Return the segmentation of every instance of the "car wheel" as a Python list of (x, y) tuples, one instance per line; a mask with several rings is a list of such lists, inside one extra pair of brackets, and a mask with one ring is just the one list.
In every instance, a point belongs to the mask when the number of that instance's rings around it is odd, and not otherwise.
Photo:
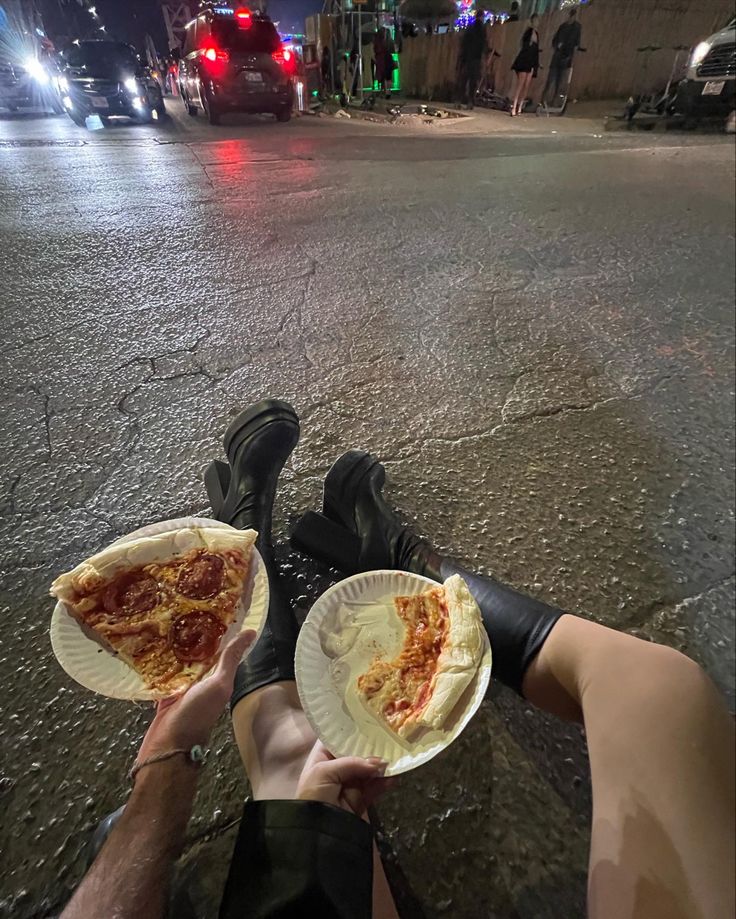
[(150, 124), (153, 120), (152, 114), (152, 110), (150, 106), (146, 104), (146, 107), (139, 113), (134, 116), (134, 121), (140, 124)]
[(198, 113), (198, 107), (192, 103), (188, 96), (182, 88), (181, 91), (181, 98), (187, 113), (190, 117), (196, 117)]
[(291, 106), (285, 106), (277, 111), (276, 114), (277, 121), (284, 123), (289, 122), (292, 116), (292, 111)]
[(220, 125), (220, 116), (221, 114), (216, 104), (206, 90), (201, 96), (204, 108), (209, 124), (214, 125)]
[(77, 126), (82, 127), (86, 127), (86, 115), (74, 109), (72, 109), (67, 111), (70, 118)]
[(165, 119), (167, 116), (167, 112), (163, 98), (155, 105), (154, 110), (155, 111), (159, 121)]

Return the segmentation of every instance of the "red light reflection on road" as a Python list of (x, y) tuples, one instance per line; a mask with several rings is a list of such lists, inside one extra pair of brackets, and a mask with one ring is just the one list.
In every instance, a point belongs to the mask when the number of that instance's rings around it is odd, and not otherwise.
[[(305, 144), (287, 145), (278, 153), (274, 153), (271, 144), (267, 147), (241, 139), (226, 139), (198, 147), (195, 155), (207, 172), (208, 176), (218, 189), (230, 194), (247, 190), (251, 182), (268, 173), (269, 182), (296, 191), (306, 187), (316, 176), (317, 168), (312, 156), (302, 150)], [(274, 130), (280, 129), (274, 125)]]

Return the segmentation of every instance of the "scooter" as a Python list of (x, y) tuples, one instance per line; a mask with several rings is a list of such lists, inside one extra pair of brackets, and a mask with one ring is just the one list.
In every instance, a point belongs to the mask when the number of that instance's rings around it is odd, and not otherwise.
[[(569, 92), (572, 79), (573, 69), (572, 64), (567, 70), (565, 80), (551, 106), (541, 101), (537, 107), (536, 114), (539, 116), (561, 116), (565, 113), (569, 99)], [(578, 52), (585, 52), (585, 48), (578, 48)]]
[(679, 45), (672, 48), (675, 54), (672, 66), (666, 86), (663, 90), (652, 92), (648, 91), (647, 74), (650, 55), (654, 52), (664, 50), (661, 46), (646, 46), (636, 50), (645, 54), (641, 76), (639, 82), (643, 88), (642, 92), (629, 97), (624, 112), (624, 117), (630, 124), (637, 114), (660, 116), (669, 116), (674, 114), (678, 86), (684, 75), (684, 67), (690, 47), (685, 45)]

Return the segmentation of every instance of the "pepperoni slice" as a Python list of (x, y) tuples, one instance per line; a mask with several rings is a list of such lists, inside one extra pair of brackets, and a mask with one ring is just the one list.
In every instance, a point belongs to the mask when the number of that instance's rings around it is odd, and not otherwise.
[(148, 575), (141, 573), (130, 573), (115, 580), (104, 590), (102, 600), (106, 611), (112, 614), (130, 615), (136, 613), (146, 612), (154, 608), (158, 602), (158, 586), (155, 580)]
[(169, 642), (174, 655), (181, 661), (203, 661), (213, 656), (217, 651), (220, 639), (226, 630), (225, 625), (212, 613), (203, 609), (196, 609), (191, 612), (180, 616), (173, 621), (169, 631)]
[(225, 566), (223, 560), (217, 556), (206, 553), (203, 553), (180, 570), (177, 583), (177, 588), (180, 593), (192, 599), (204, 599), (214, 597), (222, 590)]

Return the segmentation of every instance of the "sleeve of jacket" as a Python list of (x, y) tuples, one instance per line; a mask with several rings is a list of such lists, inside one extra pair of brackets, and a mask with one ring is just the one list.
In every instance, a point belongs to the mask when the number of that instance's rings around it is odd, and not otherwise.
[(220, 910), (220, 919), (286, 919), (313, 916), (322, 919), (370, 919), (372, 900), (372, 832), (369, 824), (354, 815), (333, 806), (312, 801), (265, 800), (246, 802)]

